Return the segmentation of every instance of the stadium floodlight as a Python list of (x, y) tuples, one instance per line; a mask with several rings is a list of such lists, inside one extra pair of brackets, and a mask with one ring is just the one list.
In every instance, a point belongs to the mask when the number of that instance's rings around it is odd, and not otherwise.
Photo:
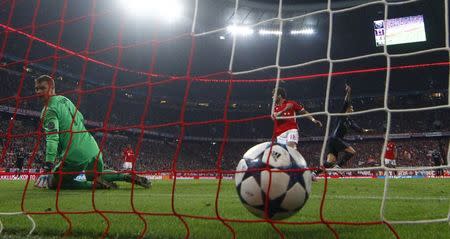
[(315, 30), (311, 28), (303, 28), (305, 29), (295, 30), (291, 30), (291, 35), (311, 35), (315, 33)]
[(231, 25), (227, 27), (227, 31), (234, 35), (239, 35), (243, 36), (252, 35), (254, 32), (254, 30), (249, 27), (245, 26)]
[(260, 29), (259, 32), (260, 35), (282, 35), (282, 32), (277, 30), (270, 30), (264, 29)]
[(119, 0), (122, 6), (131, 14), (138, 17), (155, 17), (159, 19), (167, 19), (168, 21), (172, 21), (176, 20), (181, 17), (182, 11), (182, 6), (178, 0), (166, 0), (162, 1), (156, 0)]

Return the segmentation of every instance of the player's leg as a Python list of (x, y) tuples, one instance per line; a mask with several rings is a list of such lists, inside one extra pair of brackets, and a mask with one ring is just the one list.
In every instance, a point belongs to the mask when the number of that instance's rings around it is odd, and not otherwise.
[(16, 173), (16, 177), (19, 178), (20, 178), (23, 168), (23, 158), (18, 158), (16, 162), (16, 166), (17, 170), (15, 173)]
[(276, 141), (276, 143), (283, 145), (287, 145), (287, 132), (282, 133), (281, 135), (277, 136)]
[(286, 133), (286, 145), (289, 147), (293, 148), (297, 150), (297, 148), (299, 137), (298, 130), (294, 129), (284, 132)]
[(330, 137), (328, 141), (327, 148), (328, 150), (326, 163), (325, 161), (323, 165), (326, 168), (330, 168), (335, 167), (339, 152), (343, 150), (343, 147), (341, 143), (338, 139), (334, 137)]
[[(87, 181), (91, 181), (92, 183), (95, 179), (96, 184), (106, 187), (106, 188), (115, 189), (118, 187), (114, 182), (115, 181), (125, 181), (124, 175), (109, 174), (110, 171), (104, 169), (104, 165), (103, 161), (102, 154), (100, 154), (97, 160), (97, 156), (91, 158), (85, 166), (86, 176)], [(104, 175), (103, 172), (107, 172)], [(97, 172), (97, 177), (96, 175)]]
[[(396, 168), (396, 160), (394, 159), (393, 158), (392, 163), (393, 168)], [(398, 176), (398, 171), (396, 170), (394, 171), (393, 172), (394, 176)]]
[[(75, 179), (84, 168), (84, 164), (77, 164), (69, 161), (64, 163), (61, 171), (65, 173), (62, 175), (58, 173), (61, 167), (61, 163), (58, 163), (54, 168), (49, 176), (48, 181), (48, 185), (49, 189), (57, 189), (61, 179), (62, 180), (60, 188), (63, 189), (92, 189), (92, 183), (87, 181), (79, 181)], [(73, 174), (65, 174), (67, 173), (75, 173)]]
[(340, 147), (344, 147), (345, 144), (346, 148), (343, 150), (343, 154), (342, 157), (338, 160), (337, 164), (339, 167), (343, 167), (350, 159), (356, 155), (356, 152), (352, 146), (351, 146), (347, 143), (341, 140), (340, 139), (342, 146)]
[(324, 161), (324, 167), (326, 168), (330, 168), (335, 166), (336, 165), (336, 161), (337, 159), (338, 153), (333, 152), (329, 152), (327, 155), (327, 159), (325, 163)]
[[(134, 183), (145, 188), (149, 188), (151, 186), (151, 182), (145, 177), (137, 175), (126, 174), (117, 172), (118, 171), (104, 169), (103, 159), (101, 154), (98, 159), (94, 158), (91, 161), (88, 165), (86, 169), (93, 172), (94, 166), (97, 162), (97, 172), (103, 172), (103, 174), (99, 175), (97, 183), (98, 182), (102, 183), (106, 183), (109, 182), (116, 187), (118, 186), (114, 184), (114, 182), (119, 181)], [(89, 174), (91, 175), (86, 175), (88, 180), (93, 180), (93, 174)]]
[[(335, 148), (333, 143), (334, 141), (333, 137), (330, 137), (327, 142), (326, 150), (327, 152), (327, 156), (326, 160), (323, 164), (323, 167), (328, 168), (334, 167), (338, 153)], [(322, 173), (324, 171), (321, 167), (320, 169), (314, 171), (314, 175), (318, 175)]]
[[(385, 158), (385, 166), (389, 168), (396, 168), (396, 161), (394, 160), (389, 159)], [(389, 175), (393, 176), (392, 175), (398, 176), (397, 175), (397, 171), (389, 171)]]
[[(294, 129), (292, 130), (287, 130), (289, 131), (285, 132), (286, 144), (287, 146), (292, 148), (298, 151), (297, 145), (298, 146), (299, 137), (298, 130)], [(315, 172), (311, 172), (311, 180), (315, 182), (317, 181), (317, 175)]]

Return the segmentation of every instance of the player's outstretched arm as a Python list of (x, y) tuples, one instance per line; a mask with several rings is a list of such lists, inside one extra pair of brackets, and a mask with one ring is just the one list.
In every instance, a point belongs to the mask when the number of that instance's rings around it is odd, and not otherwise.
[(47, 110), (47, 112), (45, 112), (43, 125), (46, 135), (46, 149), (45, 160), (42, 166), (44, 173), (43, 175), (39, 176), (34, 185), (35, 187), (42, 188), (47, 188), (48, 186), (49, 175), (47, 173), (51, 172), (53, 168), (54, 162), (56, 158), (58, 148), (59, 140), (59, 133), (58, 135), (59, 127), (59, 123), (55, 112), (51, 110)]
[[(321, 127), (323, 126), (321, 122), (321, 121), (318, 120), (313, 117), (313, 116), (310, 115), (305, 118), (307, 118), (317, 125), (317, 126)], [(304, 109), (303, 108), (302, 110), (298, 112), (301, 114), (309, 114), (309, 112)]]
[(49, 162), (53, 163), (55, 161), (58, 149), (59, 139), (59, 123), (56, 112), (52, 110), (47, 110), (47, 111), (45, 115), (43, 126), (46, 134), (46, 147), (45, 162)]
[(351, 99), (351, 90), (352, 90), (350, 85), (347, 81), (347, 83), (345, 83), (345, 95), (344, 99), (345, 103), (349, 103)]
[(349, 118), (348, 120), (349, 126), (352, 130), (362, 133), (370, 133), (376, 131), (373, 129), (369, 129), (360, 127), (353, 119)]

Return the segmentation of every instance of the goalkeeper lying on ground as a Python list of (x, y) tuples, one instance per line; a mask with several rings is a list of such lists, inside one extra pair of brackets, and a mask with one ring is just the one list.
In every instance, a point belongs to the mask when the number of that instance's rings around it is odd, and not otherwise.
[[(47, 187), (51, 189), (56, 189), (62, 177), (61, 189), (91, 189), (94, 185), (94, 178), (96, 188), (107, 189), (113, 189), (118, 187), (113, 181), (121, 181), (132, 182), (132, 174), (127, 174), (117, 173), (111, 170), (104, 170), (103, 159), (96, 141), (90, 133), (86, 132), (83, 115), (77, 110), (75, 106), (68, 98), (55, 94), (55, 83), (52, 77), (43, 75), (35, 79), (35, 92), (40, 95), (44, 102), (44, 106), (41, 114), (41, 118), (46, 135), (46, 148), (45, 161), (42, 169), (49, 174), (40, 176), (35, 184), (38, 187)], [(141, 176), (135, 175), (134, 180), (135, 183), (145, 188), (149, 188), (151, 184), (147, 178)], [(74, 180), (84, 171), (87, 180)], [(97, 174), (96, 178), (94, 172), (109, 172), (106, 174)], [(57, 159), (61, 160), (55, 165)], [(59, 174), (60, 169), (64, 174)]]

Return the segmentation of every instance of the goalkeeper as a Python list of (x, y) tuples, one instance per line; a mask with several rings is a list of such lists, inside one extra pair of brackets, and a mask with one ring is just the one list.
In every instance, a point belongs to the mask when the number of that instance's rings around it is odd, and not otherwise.
[[(61, 179), (61, 189), (92, 189), (95, 180), (96, 188), (103, 189), (114, 189), (118, 187), (113, 181), (121, 181), (132, 182), (132, 174), (120, 174), (110, 170), (104, 170), (103, 158), (96, 141), (90, 133), (85, 129), (83, 115), (77, 110), (75, 106), (68, 98), (55, 94), (55, 83), (52, 77), (47, 75), (43, 75), (35, 79), (35, 91), (42, 99), (45, 104), (41, 113), (41, 118), (46, 136), (46, 148), (45, 159), (43, 167), (44, 173), (50, 173), (40, 176), (35, 184), (38, 187), (47, 187), (51, 189), (56, 189)], [(135, 183), (145, 188), (149, 188), (151, 184), (147, 178), (136, 175), (134, 179)], [(83, 171), (86, 176), (86, 181), (75, 180)], [(95, 178), (95, 172), (99, 173)], [(57, 173), (61, 170), (63, 174)]]

